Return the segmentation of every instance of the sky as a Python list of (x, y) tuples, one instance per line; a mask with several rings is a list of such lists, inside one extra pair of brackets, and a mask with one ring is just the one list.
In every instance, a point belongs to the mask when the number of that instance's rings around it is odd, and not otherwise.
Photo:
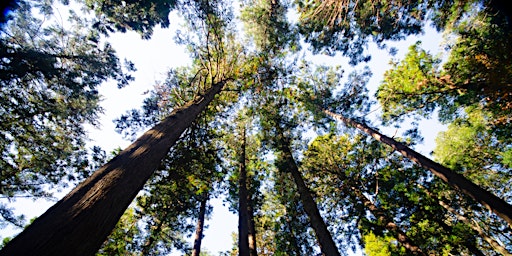
[[(118, 89), (114, 83), (107, 83), (101, 86), (99, 92), (104, 96), (101, 104), (104, 110), (98, 127), (88, 126), (90, 140), (89, 145), (101, 146), (105, 151), (109, 152), (118, 147), (124, 148), (131, 143), (114, 131), (115, 126), (112, 120), (123, 114), (128, 110), (140, 107), (147, 91), (152, 89), (155, 82), (163, 80), (168, 69), (172, 67), (184, 66), (190, 64), (190, 60), (183, 46), (175, 45), (173, 38), (177, 18), (171, 15), (171, 28), (167, 29), (156, 28), (152, 40), (142, 40), (140, 36), (133, 32), (112, 34), (108, 40), (116, 50), (120, 59), (127, 59), (135, 63), (137, 70), (135, 74), (135, 81), (123, 89)], [(214, 207), (213, 215), (206, 221), (207, 227), (202, 247), (217, 256), (219, 252), (230, 250), (233, 243), (231, 234), (237, 230), (238, 218), (223, 205), (222, 199), (214, 199), (210, 202)], [(373, 95), (392, 57), (385, 52), (372, 45), (368, 50), (373, 55), (372, 60), (367, 64), (371, 69), (374, 75), (370, 81), (371, 95)], [(412, 37), (405, 41), (389, 44), (398, 48), (398, 53), (394, 58), (400, 59), (406, 52), (408, 46), (419, 40), (423, 41), (422, 47), (434, 53), (439, 50), (439, 44), (442, 40), (441, 35), (437, 34), (433, 29), (427, 28), (427, 33), (419, 37)], [(424, 143), (415, 147), (419, 152), (428, 155), (435, 145), (435, 135), (446, 128), (431, 120), (420, 123), (420, 128), (424, 128), (422, 134), (425, 138)], [(19, 213), (25, 214), (28, 219), (40, 215), (56, 201), (37, 200), (37, 201), (19, 199), (14, 205)], [(345, 75), (349, 73), (350, 68), (346, 63), (346, 59), (338, 57), (331, 57), (319, 55), (311, 57), (313, 61), (319, 64), (341, 65), (347, 69)], [(6, 229), (0, 232), (0, 236), (4, 237), (19, 232), (19, 230)], [(379, 127), (386, 135), (392, 135), (396, 132), (394, 128)], [(61, 191), (55, 195), (61, 198), (67, 191)], [(398, 134), (405, 130), (401, 129)]]

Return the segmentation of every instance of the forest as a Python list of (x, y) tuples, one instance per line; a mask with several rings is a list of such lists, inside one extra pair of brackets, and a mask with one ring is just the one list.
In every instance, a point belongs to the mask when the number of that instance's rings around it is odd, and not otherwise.
[[(213, 255), (201, 246), (208, 219), (214, 210), (210, 200), (221, 197), (238, 218), (238, 230), (233, 234), (232, 249), (223, 255), (366, 255), (370, 256), (415, 255), (512, 255), (512, 12), (506, 0), (19, 0), (2, 2), (0, 21), (0, 228), (17, 227), (20, 234), (2, 239), (0, 256), (27, 255)], [(122, 60), (109, 42), (109, 35), (136, 31), (143, 40), (151, 40), (156, 28), (177, 28), (174, 41), (185, 48), (191, 61), (167, 71), (163, 82), (146, 81), (153, 84), (141, 107), (137, 105), (114, 120), (116, 132), (132, 142), (128, 147), (109, 151), (88, 144), (87, 125), (95, 126), (104, 111), (99, 87), (108, 82), (118, 87), (121, 98), (123, 89), (133, 83), (137, 66), (129, 60)], [(389, 45), (423, 33), (429, 27), (443, 35), (442, 51), (434, 55), (419, 41), (409, 45), (403, 58), (394, 58), (375, 91), (370, 89), (372, 44), (394, 56), (398, 49)], [(39, 217), (27, 220), (10, 205), (18, 198), (46, 198), (66, 187), (70, 191)], [(447, 128), (437, 134), (431, 154), (422, 154), (416, 149), (424, 140), (423, 133), (432, 128), (419, 125), (422, 120), (433, 120)], [(314, 63), (307, 57), (317, 55), (347, 59), (345, 66)], [(67, 7), (66, 24), (50, 21), (61, 7)], [(180, 21), (169, 18), (178, 14)]]

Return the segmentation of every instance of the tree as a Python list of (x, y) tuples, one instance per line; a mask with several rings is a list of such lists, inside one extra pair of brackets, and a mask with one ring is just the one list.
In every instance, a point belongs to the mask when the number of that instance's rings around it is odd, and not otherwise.
[[(99, 105), (100, 97), (98, 87), (105, 81), (115, 81), (120, 89), (133, 79), (129, 73), (134, 70), (133, 64), (127, 62), (124, 68), (114, 50), (108, 43), (101, 44), (99, 35), (93, 31), (89, 20), (79, 17), (76, 13), (70, 12), (67, 28), (62, 24), (46, 20), (52, 16), (52, 6), (28, 1), (19, 1), (17, 10), (12, 14), (12, 18), (0, 32), (0, 81), (2, 88), (0, 95), (0, 130), (1, 136), (0, 149), (2, 156), (0, 163), (1, 195), (8, 198), (25, 197), (48, 197), (50, 189), (79, 181), (90, 174), (91, 155), (99, 153), (98, 149), (88, 150), (85, 145), (86, 136), (84, 124), (96, 125), (98, 115), (102, 110)], [(2, 206), (4, 214), (10, 212)]]
[[(304, 154), (303, 169), (308, 180), (316, 180), (312, 188), (317, 194), (322, 195), (319, 204), (327, 212), (338, 213), (326, 216), (333, 224), (339, 235), (344, 234), (341, 240), (350, 241), (353, 236), (363, 242), (366, 238), (375, 236), (384, 241), (393, 241), (386, 250), (399, 255), (423, 255), (462, 252), (466, 250), (479, 252), (475, 245), (475, 233), (463, 224), (451, 220), (445, 210), (437, 205), (434, 199), (424, 193), (419, 184), (432, 188), (431, 184), (439, 182), (439, 180), (426, 179), (423, 172), (398, 154), (393, 154), (378, 142), (359, 134), (344, 134), (337, 136), (331, 133), (316, 138), (309, 145), (308, 149)], [(359, 235), (350, 229), (351, 227), (359, 230)], [(339, 219), (340, 214), (345, 217)]]
[[(477, 0), (473, 1), (407, 1), (397, 0), (386, 2), (372, 0), (358, 1), (337, 1), (333, 0), (323, 1), (317, 1), (295, 1), (299, 15), (299, 23), (300, 33), (311, 46), (314, 53), (322, 52), (333, 55), (337, 52), (349, 57), (351, 64), (369, 60), (371, 56), (364, 53), (364, 47), (368, 45), (370, 40), (374, 42), (381, 48), (385, 48), (388, 41), (405, 39), (407, 36), (422, 33), (424, 25), (430, 22), (438, 31), (450, 29), (465, 21), (467, 17), (473, 14), (475, 10), (486, 12), (490, 16), (509, 21), (503, 26), (510, 26), (510, 11), (504, 7), (504, 1)], [(397, 49), (390, 49), (391, 54)]]
[(355, 127), (366, 133), (379, 141), (388, 145), (419, 165), (424, 168), (430, 171), (435, 175), (456, 189), (466, 194), (495, 213), (511, 225), (512, 225), (512, 206), (505, 201), (467, 179), (463, 176), (433, 161), (391, 138), (378, 132), (375, 130), (363, 124), (326, 110), (323, 111), (325, 113), (333, 118), (341, 121), (348, 125)]
[[(233, 66), (228, 66), (234, 58), (227, 60), (225, 56), (226, 52), (216, 52), (217, 60), (224, 62), (216, 67), (227, 66), (229, 70), (210, 70), (206, 69), (207, 75), (193, 82), (202, 84), (203, 93), (182, 107), (174, 109), (168, 117), (145, 133), (135, 142), (74, 189), (70, 193), (51, 208), (8, 244), (3, 249), (0, 254), (7, 255), (15, 255), (32, 254), (37, 251), (39, 255), (74, 252), (81, 255), (89, 255), (96, 252), (130, 203), (153, 173), (166, 155), (169, 148), (173, 146), (183, 132), (206, 107), (232, 78), (230, 71)], [(222, 49), (224, 44), (222, 34), (210, 34), (208, 45), (205, 51), (212, 55), (212, 49), (208, 47), (214, 47), (218, 50)], [(211, 16), (205, 22), (205, 27), (224, 25), (218, 18)], [(31, 241), (31, 246), (26, 246), (25, 241)], [(214, 28), (220, 32), (222, 28)], [(84, 242), (86, 235), (88, 243)], [(40, 232), (46, 233), (41, 237)], [(108, 212), (103, 211), (108, 208)]]

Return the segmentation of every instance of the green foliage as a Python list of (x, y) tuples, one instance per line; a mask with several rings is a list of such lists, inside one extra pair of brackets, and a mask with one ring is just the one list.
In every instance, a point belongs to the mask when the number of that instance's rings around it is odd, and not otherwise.
[(372, 232), (369, 233), (363, 236), (363, 240), (365, 245), (364, 250), (366, 255), (371, 256), (390, 256), (392, 255), (389, 248), (391, 246), (394, 239), (391, 237), (384, 237), (384, 238), (377, 236)]
[(450, 46), (449, 59), (441, 66), (439, 60), (419, 48), (418, 44), (411, 46), (410, 51), (400, 63), (395, 63), (392, 70), (386, 72), (384, 80), (377, 93), (377, 97), (384, 108), (384, 120), (398, 119), (403, 116), (415, 113), (426, 117), (438, 108), (440, 121), (447, 122), (453, 121), (462, 112), (461, 109), (471, 106), (478, 106), (493, 115), (495, 130), (501, 135), (509, 132), (510, 127), (506, 123), (510, 116), (510, 85), (512, 78), (511, 52), (509, 43), (511, 34), (504, 21), (495, 16), (490, 16), (482, 11), (473, 15), (453, 30), (457, 38), (454, 44)]
[[(31, 1), (19, 1), (19, 6), (12, 19), (0, 33), (0, 82), (2, 89), (0, 93), (0, 151), (2, 155), (0, 170), (1, 194), (9, 198), (19, 196), (49, 196), (48, 190), (57, 185), (66, 186), (69, 181), (76, 182), (89, 175), (95, 164), (103, 157), (100, 149), (96, 148), (89, 152), (85, 147), (85, 135), (84, 124), (97, 124), (98, 114), (102, 111), (99, 104), (98, 86), (108, 80), (114, 80), (121, 88), (133, 79), (122, 66), (110, 44), (99, 44), (100, 36), (92, 30), (90, 22), (73, 12), (69, 13), (69, 30), (62, 24), (45, 20), (52, 15), (52, 5)], [(127, 62), (128, 71), (134, 70), (133, 65)]]
[(298, 42), (298, 35), (292, 30), (294, 29), (287, 19), (286, 14), (287, 10), (289, 7), (284, 1), (266, 0), (244, 0), (242, 3), (241, 19), (244, 23), (247, 34), (251, 36), (256, 47), (258, 49), (263, 53), (273, 55), (282, 53), (284, 49), (289, 49), (293, 52), (300, 49)]
[(135, 216), (135, 211), (133, 208), (129, 208), (123, 215), (120, 219), (115, 228), (113, 232), (105, 242), (100, 250), (96, 255), (98, 256), (121, 255), (135, 255), (135, 252), (139, 249), (136, 241), (137, 237), (141, 235), (141, 230), (139, 230), (137, 220)]
[(142, 38), (149, 39), (153, 33), (153, 29), (157, 24), (165, 28), (170, 25), (169, 17), (170, 11), (176, 8), (177, 0), (171, 0), (131, 1), (111, 0), (80, 0), (91, 10), (95, 13), (98, 19), (94, 25), (97, 30), (105, 34), (111, 33), (116, 31), (125, 32), (128, 30), (133, 30), (141, 34)]
[(340, 1), (330, 0), (326, 1), (295, 1), (300, 15), (299, 20), (300, 33), (305, 37), (306, 42), (310, 43), (314, 53), (322, 52), (333, 55), (337, 52), (349, 57), (351, 64), (356, 64), (362, 61), (368, 61), (371, 56), (365, 54), (364, 49), (371, 40), (381, 47), (386, 47), (385, 42), (391, 40), (401, 40), (410, 35), (421, 33), (427, 21), (431, 21), (440, 30), (458, 23), (466, 14), (471, 12), (471, 8), (476, 6), (475, 1), (407, 1), (403, 0), (383, 1), (367, 0), (363, 1), (349, 0)]

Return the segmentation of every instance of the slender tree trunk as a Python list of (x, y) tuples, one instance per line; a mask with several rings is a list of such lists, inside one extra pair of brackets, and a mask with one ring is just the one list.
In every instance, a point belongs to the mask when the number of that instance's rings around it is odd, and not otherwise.
[(307, 214), (317, 237), (322, 254), (326, 256), (335, 256), (340, 254), (330, 233), (324, 221), (321, 216), (316, 203), (314, 200), (299, 171), (288, 144), (284, 145), (281, 145), (280, 150), (282, 151), (283, 157), (287, 164), (287, 166), (297, 186), (298, 191), (306, 213)]
[(292, 218), (294, 217), (292, 216), (290, 216), (292, 219), (291, 221), (288, 215), (287, 217), (286, 215), (286, 222), (290, 233), (291, 239), (291, 243), (294, 250), (296, 256), (301, 256), (301, 250), (298, 244), (293, 226), (292, 221), (298, 221)]
[(392, 220), (392, 219), (387, 216), (387, 214), (380, 209), (363, 194), (359, 189), (355, 187), (351, 187), (352, 192), (361, 200), (366, 208), (382, 223), (384, 223), (384, 227), (388, 230), (395, 235), (395, 237), (400, 243), (410, 254), (415, 255), (421, 255), (425, 256), (426, 254), (416, 245), (412, 241), (406, 234), (406, 233), (401, 230)]
[(248, 192), (247, 201), (248, 208), (247, 206), (248, 218), (248, 236), (249, 250), (250, 256), (257, 256), (256, 234), (254, 215), (253, 202)]
[(250, 256), (249, 247), (248, 233), (249, 226), (248, 210), (247, 196), (248, 198), (247, 185), (247, 178), (246, 165), (245, 163), (246, 159), (245, 152), (246, 148), (245, 127), (242, 127), (242, 143), (240, 160), (239, 181), (239, 210), (238, 208), (239, 216), (239, 256)]
[(204, 224), (206, 212), (206, 207), (209, 197), (209, 195), (207, 191), (204, 196), (200, 202), (200, 207), (199, 211), (198, 220), (195, 233), (193, 250), (192, 252), (192, 256), (200, 256), (201, 244), (203, 236)]
[[(468, 225), (472, 229), (477, 232), (480, 237), (490, 245), (493, 247), (495, 251), (500, 253), (506, 256), (512, 256), (512, 253), (511, 253), (497, 241), (493, 238), (486, 234), (478, 224), (473, 220), (469, 219), (458, 212), (458, 211), (442, 200), (437, 200), (439, 205), (446, 209), (446, 210), (454, 215), (460, 221)], [(426, 194), (433, 198), (435, 198), (430, 191), (428, 191), (424, 186), (419, 185)], [(467, 249), (469, 249), (473, 251), (472, 247)]]
[(323, 110), (324, 113), (333, 118), (341, 121), (348, 125), (353, 126), (363, 131), (371, 136), (375, 139), (388, 145), (422, 167), (429, 170), (435, 175), (456, 189), (461, 191), (472, 198), (503, 219), (512, 227), (512, 206), (504, 201), (504, 200), (496, 196), (467, 179), (463, 176), (433, 161), (410, 148), (395, 140), (382, 134), (366, 125), (327, 110)]
[(125, 210), (142, 188), (145, 183), (158, 167), (161, 161), (183, 132), (207, 106), (221, 90), (226, 81), (214, 84), (204, 95), (198, 97), (181, 108), (175, 110), (164, 120), (145, 133), (121, 153), (99, 169), (91, 176), (76, 187), (66, 196), (49, 209), (3, 248), (0, 255), (24, 255), (37, 255), (41, 256), (58, 255), (94, 255), (112, 230)]
[(503, 255), (508, 256), (512, 256), (512, 252), (511, 254), (506, 248), (502, 246), (493, 238), (487, 235), (477, 223), (475, 223), (466, 217), (460, 214), (454, 209), (450, 206), (441, 200), (437, 202), (444, 208), (456, 216), (457, 219), (470, 226), (473, 230), (477, 232), (481, 238), (494, 248), (495, 251), (500, 253)]

